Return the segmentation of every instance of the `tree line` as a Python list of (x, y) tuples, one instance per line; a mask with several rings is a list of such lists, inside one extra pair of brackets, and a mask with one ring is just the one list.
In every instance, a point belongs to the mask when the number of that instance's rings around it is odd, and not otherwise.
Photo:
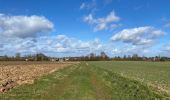
[(32, 54), (31, 56), (31, 54), (23, 56), (22, 57), (20, 53), (16, 53), (16, 55), (15, 56), (11, 56), (3, 55), (5, 56), (0, 56), (0, 61), (46, 61), (50, 60), (50, 57), (49, 57), (42, 53)]
[(120, 56), (110, 57), (104, 52), (102, 52), (98, 55), (94, 54), (96, 53), (91, 53), (85, 56), (73, 57), (51, 57), (44, 55), (46, 54), (41, 53), (33, 54), (31, 56), (31, 54), (23, 56), (22, 57), (20, 53), (16, 53), (16, 55), (15, 56), (11, 56), (3, 55), (5, 56), (0, 56), (0, 61), (170, 61), (170, 58), (168, 57), (161, 56), (149, 57), (142, 56), (142, 57), (137, 54), (129, 55)]

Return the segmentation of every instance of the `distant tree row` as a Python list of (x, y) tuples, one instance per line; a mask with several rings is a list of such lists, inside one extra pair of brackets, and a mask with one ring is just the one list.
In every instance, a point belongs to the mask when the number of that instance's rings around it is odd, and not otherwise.
[(133, 54), (132, 56), (130, 55), (124, 55), (123, 57), (117, 56), (109, 58), (111, 57), (107, 56), (105, 52), (101, 52), (101, 54), (96, 56), (96, 54), (94, 53), (90, 53), (90, 54), (86, 56), (76, 57), (71, 57), (70, 60), (73, 61), (111, 61), (109, 60), (114, 61), (170, 61), (170, 58), (168, 57), (162, 57), (158, 56), (152, 57), (144, 57), (146, 56), (141, 57), (137, 54)]
[(50, 58), (44, 54), (43, 53), (39, 53), (31, 55), (26, 55), (22, 57), (21, 58), (21, 54), (20, 53), (16, 53), (16, 55), (15, 56), (11, 56), (3, 55), (5, 56), (0, 56), (0, 61), (46, 61), (50, 60)]
[(108, 60), (117, 61), (170, 61), (170, 58), (168, 57), (154, 56), (156, 57), (147, 57), (143, 56), (143, 57), (138, 56), (138, 54), (133, 54), (132, 56), (130, 55), (124, 55), (123, 57), (117, 56), (113, 57), (109, 57), (105, 52), (102, 52), (98, 55), (94, 54), (96, 53), (91, 53), (85, 56), (75, 57), (64, 57), (60, 58), (54, 57), (49, 57), (42, 53), (39, 53), (31, 55), (26, 55), (21, 57), (21, 54), (20, 53), (16, 53), (16, 55), (11, 57), (6, 55), (2, 56), (0, 56), (0, 61), (110, 61)]
[(116, 56), (110, 59), (113, 59), (111, 60), (125, 61), (170, 61), (170, 58), (168, 57), (163, 57), (165, 56), (161, 57), (162, 56), (149, 57), (141, 56), (143, 57), (136, 55), (138, 54), (134, 54), (131, 56), (132, 55), (125, 56), (127, 55), (122, 56), (124, 57)]
[(100, 55), (96, 55), (95, 53), (90, 53), (90, 54), (86, 56), (76, 57), (70, 57), (69, 60), (72, 61), (105, 61), (110, 60), (109, 56), (104, 52), (101, 52)]

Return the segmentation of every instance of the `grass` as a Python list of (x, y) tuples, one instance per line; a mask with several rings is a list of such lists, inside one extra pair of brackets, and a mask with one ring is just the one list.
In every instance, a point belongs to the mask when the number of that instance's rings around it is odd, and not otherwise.
[[(165, 98), (164, 95), (155, 92), (146, 85), (139, 81), (132, 78), (131, 77), (130, 70), (134, 71), (134, 77), (137, 77), (137, 67), (133, 68), (133, 64), (140, 68), (140, 67), (137, 62), (82, 62), (82, 63), (65, 68), (48, 75), (44, 76), (39, 79), (35, 80), (35, 83), (30, 85), (24, 85), (17, 87), (13, 89), (7, 93), (3, 94), (0, 94), (0, 99), (11, 100), (118, 100), (150, 100), (161, 99)], [(125, 70), (129, 70), (129, 74), (125, 72), (127, 71)], [(123, 73), (126, 76), (120, 75)], [(148, 72), (147, 67), (144, 66)], [(150, 78), (146, 78), (147, 81)], [(126, 68), (122, 66), (127, 66)], [(131, 68), (131, 70), (129, 69), (127, 68)], [(141, 66), (142, 68), (142, 63)], [(153, 64), (149, 65), (150, 66)]]
[(152, 88), (153, 90), (158, 92), (162, 94), (163, 95), (170, 96), (170, 78), (170, 62), (154, 62), (136, 61), (111, 61), (109, 62), (89, 62), (89, 64), (91, 64), (93, 66), (99, 67), (113, 72), (118, 74), (124, 77), (129, 78), (133, 80), (136, 80), (142, 82), (142, 84), (146, 84)]

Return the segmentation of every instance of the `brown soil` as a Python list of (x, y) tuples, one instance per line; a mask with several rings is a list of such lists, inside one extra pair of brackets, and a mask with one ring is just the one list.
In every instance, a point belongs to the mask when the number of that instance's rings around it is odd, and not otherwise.
[(0, 92), (5, 92), (18, 85), (25, 84), (32, 84), (34, 81), (34, 79), (39, 77), (43, 75), (51, 73), (57, 70), (76, 63), (78, 62), (66, 62), (62, 63), (56, 62), (33, 62), (15, 61), (11, 62), (7, 61), (2, 61), (4, 62), (0, 62)]

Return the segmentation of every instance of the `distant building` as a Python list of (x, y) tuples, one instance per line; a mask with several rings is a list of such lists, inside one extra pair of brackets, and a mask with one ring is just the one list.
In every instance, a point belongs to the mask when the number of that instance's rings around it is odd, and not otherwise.
[(30, 60), (26, 58), (25, 61), (29, 61)]
[(57, 60), (53, 58), (51, 59), (49, 60), (51, 61), (55, 61)]
[(65, 58), (65, 61), (69, 61), (69, 58)]

